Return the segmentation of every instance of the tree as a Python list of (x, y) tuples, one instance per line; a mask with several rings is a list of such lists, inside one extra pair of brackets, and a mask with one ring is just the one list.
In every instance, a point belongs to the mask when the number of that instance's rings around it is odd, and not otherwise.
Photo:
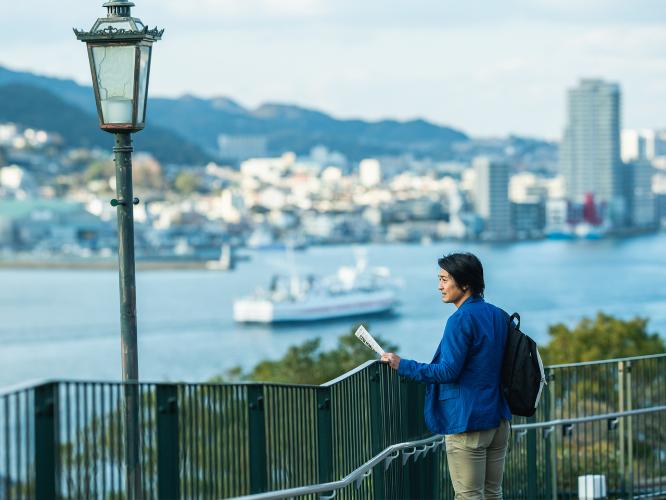
[(648, 319), (639, 317), (628, 320), (624, 320), (599, 312), (594, 319), (584, 318), (572, 329), (561, 323), (549, 326), (549, 343), (540, 350), (545, 364), (571, 363), (661, 353), (666, 351), (666, 345), (657, 333), (648, 333), (647, 329)]
[[(541, 400), (551, 399), (549, 419), (557, 419), (619, 411), (629, 407), (638, 408), (662, 404), (664, 383), (663, 358), (641, 360), (632, 364), (631, 369), (621, 374), (619, 362), (553, 369), (553, 378)], [(666, 350), (664, 340), (655, 333), (649, 333), (647, 329), (648, 319), (639, 317), (624, 320), (599, 312), (595, 318), (584, 318), (572, 329), (561, 323), (549, 326), (549, 343), (540, 350), (546, 364), (574, 363), (662, 353)], [(621, 491), (626, 472), (622, 467), (619, 431), (603, 422), (590, 422), (577, 425), (568, 438), (557, 436), (557, 461), (562, 464), (568, 464), (569, 471), (558, 476), (558, 490), (562, 493), (576, 490), (578, 477), (589, 473), (593, 470), (605, 470), (609, 490)], [(627, 435), (633, 445), (633, 468), (639, 478), (664, 452), (663, 447), (655, 443), (666, 443), (665, 432), (653, 416), (633, 418), (632, 433)], [(619, 387), (633, 387), (633, 393), (620, 396)], [(626, 377), (631, 374), (631, 383)]]
[(150, 154), (136, 154), (133, 160), (132, 169), (133, 183), (135, 188), (140, 189), (147, 189), (160, 190), (164, 188), (164, 180), (161, 166)]
[(107, 180), (115, 175), (115, 167), (112, 160), (95, 160), (88, 165), (84, 173), (84, 179), (85, 183), (96, 180)]
[[(321, 351), (321, 339), (317, 338), (306, 341), (299, 345), (290, 347), (285, 355), (277, 360), (265, 360), (256, 365), (252, 370), (246, 373), (239, 367), (234, 367), (223, 374), (213, 378), (210, 382), (229, 382), (241, 380), (246, 381), (310, 384), (321, 384), (355, 368), (369, 359), (374, 359), (375, 355), (356, 338), (354, 332), (358, 325), (352, 328), (350, 332), (339, 338), (336, 348), (326, 351)], [(397, 351), (397, 346), (380, 337), (375, 338), (387, 351)]]
[(199, 186), (199, 178), (194, 172), (184, 171), (179, 173), (174, 182), (175, 189), (183, 195), (189, 195), (196, 191)]

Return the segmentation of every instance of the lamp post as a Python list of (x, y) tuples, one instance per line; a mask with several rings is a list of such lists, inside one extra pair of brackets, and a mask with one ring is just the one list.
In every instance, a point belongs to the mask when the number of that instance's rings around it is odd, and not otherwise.
[(111, 200), (111, 205), (117, 208), (119, 255), (119, 273), (122, 367), (122, 377), (125, 384), (123, 409), (125, 432), (126, 486), (128, 499), (142, 498), (139, 456), (140, 447), (138, 418), (139, 414), (137, 337), (133, 207), (139, 200), (133, 197), (131, 159), (132, 148), (131, 133), (144, 129), (152, 44), (160, 39), (164, 30), (148, 29), (139, 19), (131, 17), (130, 9), (135, 5), (128, 0), (112, 0), (102, 4), (107, 10), (106, 17), (99, 18), (88, 32), (74, 29), (76, 38), (86, 43), (91, 70), (100, 128), (115, 135), (114, 159), (115, 163), (117, 199)]

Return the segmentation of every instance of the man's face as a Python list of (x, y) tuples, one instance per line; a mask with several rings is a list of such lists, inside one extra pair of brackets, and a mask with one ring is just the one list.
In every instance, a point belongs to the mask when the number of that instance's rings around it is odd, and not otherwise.
[(440, 269), (439, 274), (439, 284), (438, 288), (442, 296), (442, 301), (446, 303), (456, 303), (465, 293), (458, 285), (453, 277), (444, 269)]

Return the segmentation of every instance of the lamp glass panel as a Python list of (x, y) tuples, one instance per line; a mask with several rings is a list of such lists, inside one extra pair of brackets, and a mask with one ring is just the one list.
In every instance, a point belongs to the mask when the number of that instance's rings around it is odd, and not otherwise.
[(135, 59), (135, 46), (112, 45), (92, 48), (96, 79), (99, 93), (100, 105), (102, 112), (102, 120), (104, 124), (132, 124), (132, 119)]
[(123, 29), (128, 31), (132, 31), (132, 26), (128, 19), (123, 21), (103, 22), (99, 23), (95, 29), (95, 31), (105, 30), (110, 27), (112, 27), (119, 30)]
[(147, 88), (150, 65), (150, 55), (151, 47), (147, 46), (140, 46), (139, 71), (138, 105), (137, 116), (137, 123), (145, 123), (145, 113), (147, 94)]

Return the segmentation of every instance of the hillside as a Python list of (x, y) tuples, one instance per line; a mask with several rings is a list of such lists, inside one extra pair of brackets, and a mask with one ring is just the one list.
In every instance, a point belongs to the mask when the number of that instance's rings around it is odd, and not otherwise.
[[(217, 153), (217, 139), (220, 134), (241, 135), (261, 135), (266, 137), (270, 153), (275, 154), (288, 150), (301, 154), (320, 144), (343, 153), (353, 160), (373, 155), (401, 154), (409, 151), (418, 156), (449, 157), (452, 144), (468, 141), (468, 137), (460, 131), (421, 120), (404, 121), (386, 120), (381, 121), (341, 120), (322, 112), (301, 107), (276, 103), (265, 104), (253, 110), (245, 108), (231, 99), (223, 97), (205, 99), (192, 96), (184, 96), (176, 99), (149, 98), (146, 130), (136, 135), (136, 143), (160, 158), (174, 162), (195, 163), (205, 161)], [(19, 72), (0, 67), (0, 85), (2, 97), (12, 104), (1, 110), (0, 119), (42, 128), (60, 133), (69, 142), (78, 145), (109, 143), (104, 133), (98, 131), (95, 119), (94, 99), (90, 87), (81, 86), (72, 81)]]

